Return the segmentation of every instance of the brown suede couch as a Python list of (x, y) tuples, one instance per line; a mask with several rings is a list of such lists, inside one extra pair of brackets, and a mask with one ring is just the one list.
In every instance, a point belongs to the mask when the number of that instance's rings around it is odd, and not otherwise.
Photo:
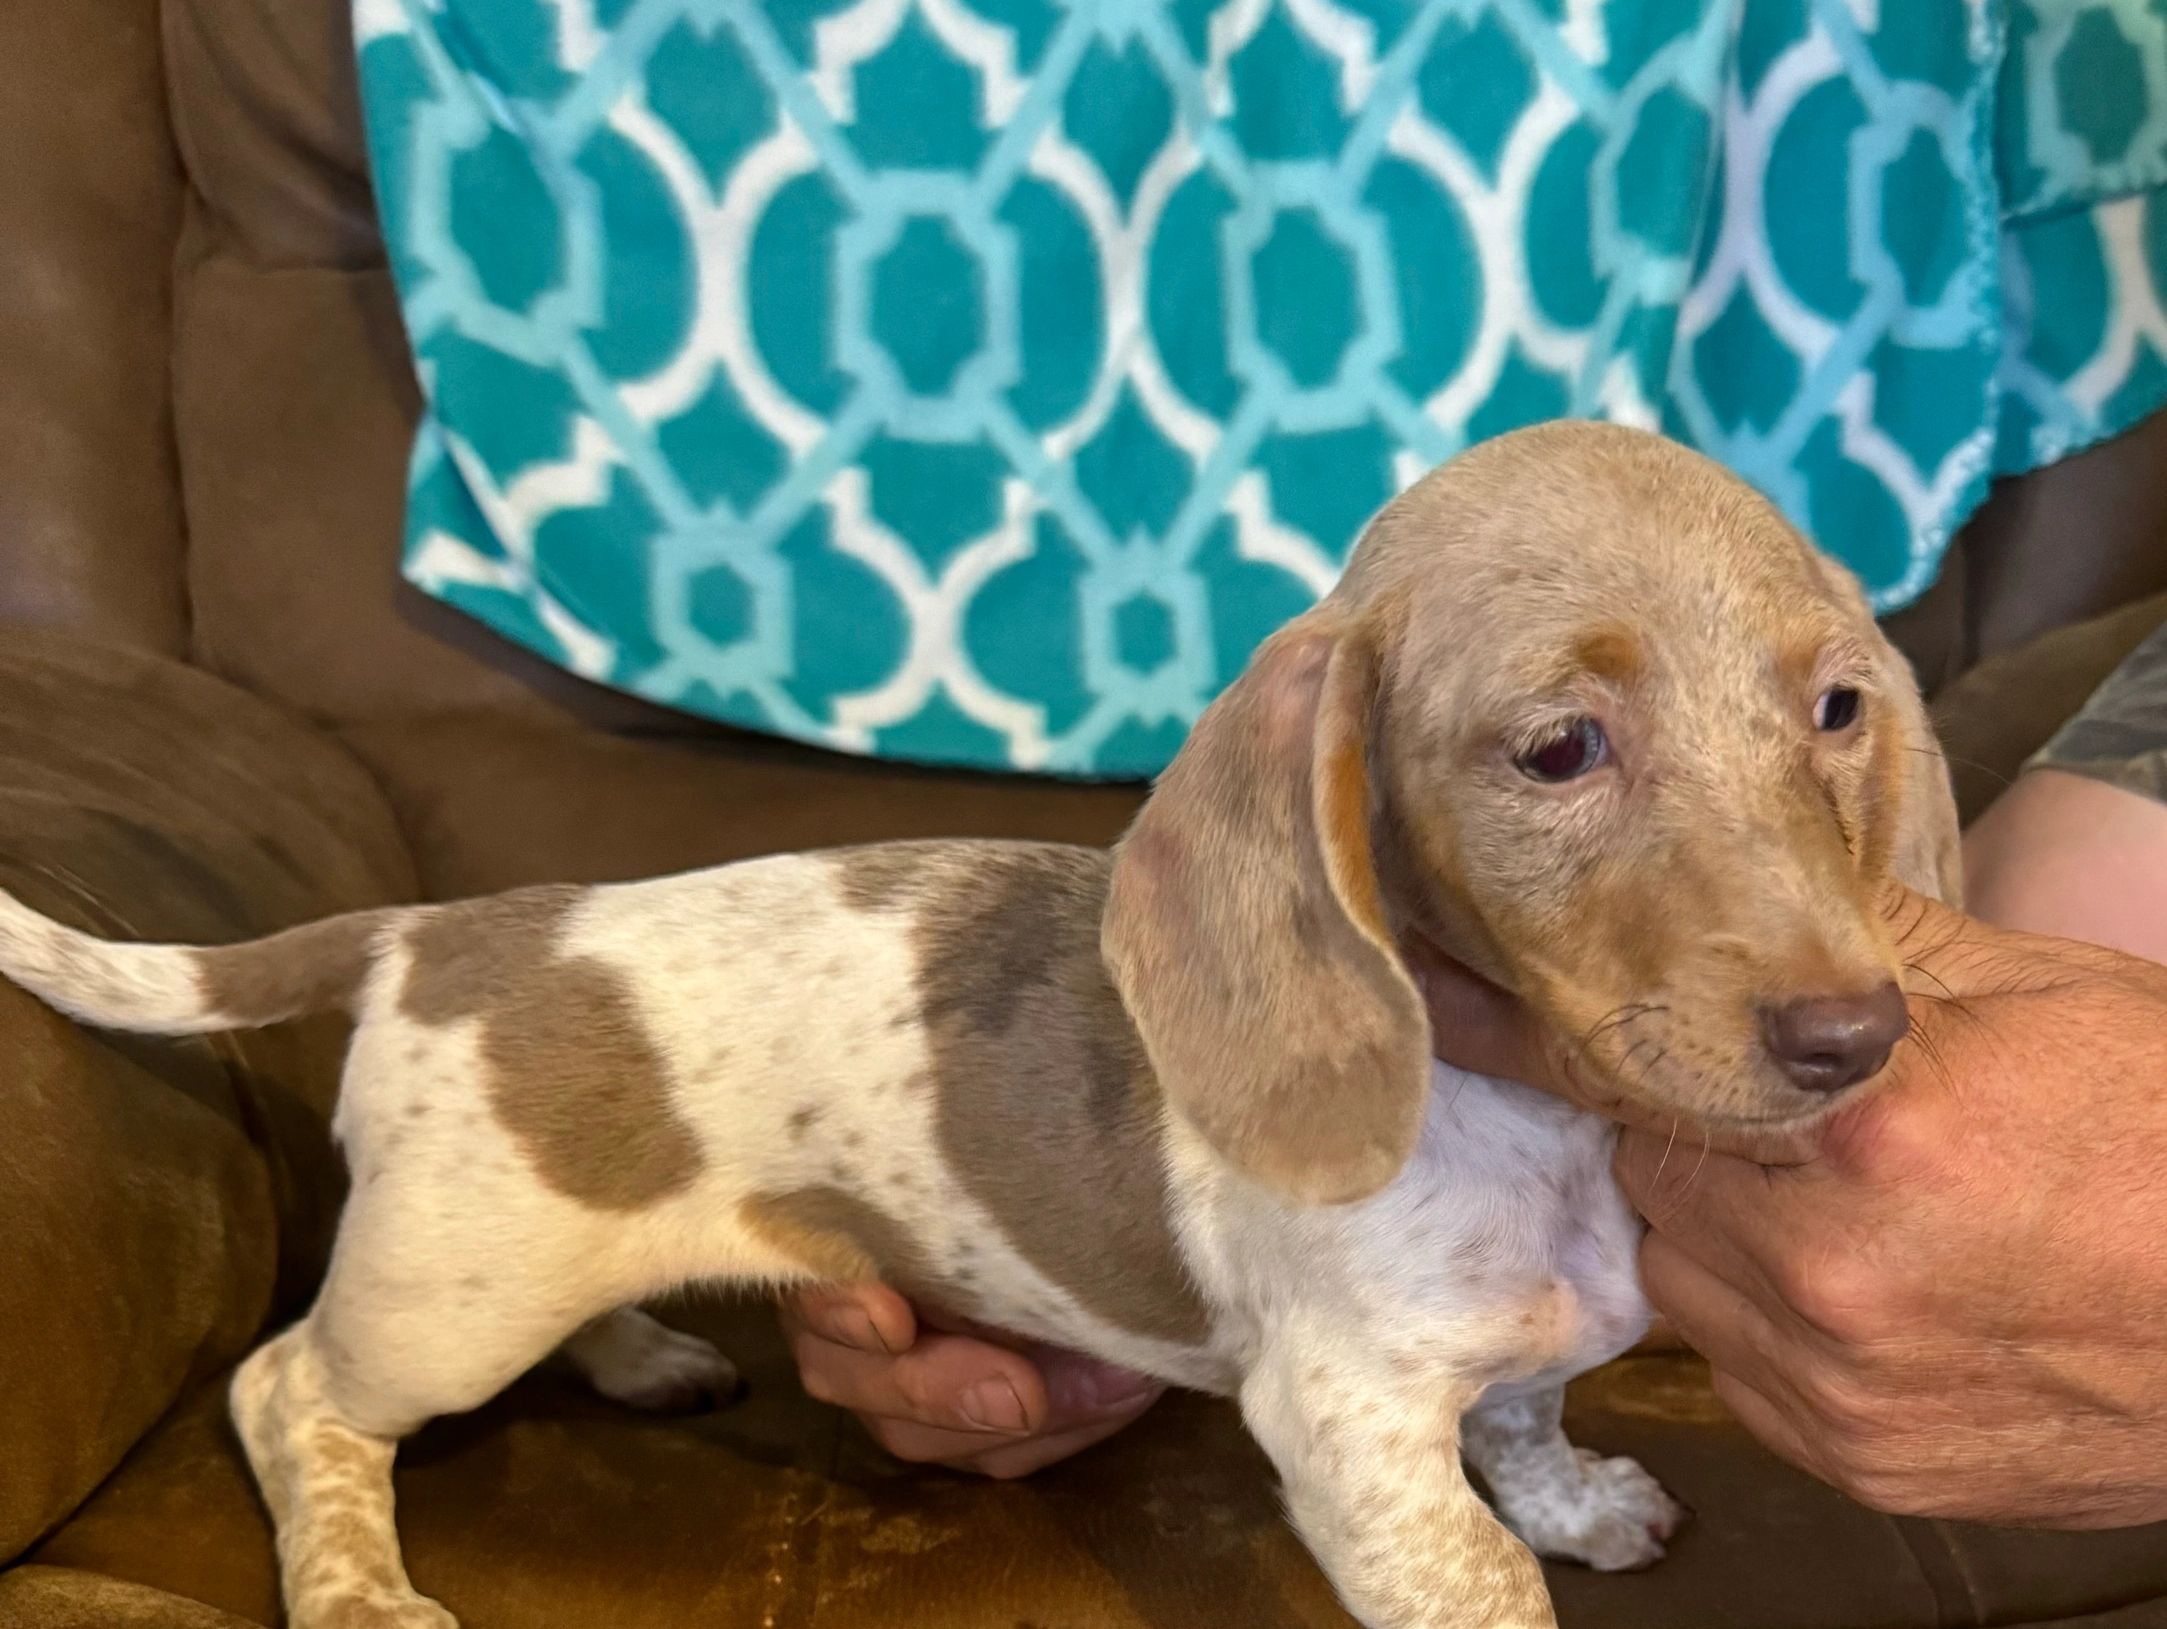
[[(936, 833), (1108, 840), (1139, 794), (870, 767), (698, 726), (567, 681), (397, 586), (395, 565), (406, 443), (416, 406), (362, 164), (342, 0), (23, 0), (0, 14), (0, 881), (48, 911), (117, 936), (225, 940), (369, 902), (462, 895), (545, 878), (612, 879), (816, 844)], [(1023, 1484), (999, 1486), (898, 1466), (795, 1387), (764, 1307), (687, 1304), (671, 1312), (717, 1334), (752, 1379), (749, 1401), (691, 1421), (633, 1417), (546, 1373), (408, 1445), (398, 1481), (412, 1574), (477, 1629), (1331, 1629), (1347, 1622), (1277, 1512), (1271, 1477), (1224, 1404), (1173, 1397), (1115, 1443)], [(123, 1040), (82, 1031), (0, 983), (0, 1627), (229, 1629), (278, 1621), (270, 1538), (222, 1416), (223, 1377), (261, 1331), (306, 1303), (342, 1181), (324, 1130), (343, 1034), (325, 1021), (189, 1044)], [(1663, 1355), (1618, 1363), (1575, 1389), (1579, 1440), (1643, 1457), (1698, 1514), (1663, 1567), (1636, 1578), (1553, 1573), (1567, 1626), (1899, 1629), (1996, 1624), (2167, 1626), (2167, 1532), (2033, 1536), (1879, 1517), (1775, 1463), (1726, 1418), (1691, 1360)], [(2167, 607), (2167, 422), (2110, 446), (2002, 491), (1973, 526), (1929, 602), (1896, 622), (1943, 709), (1966, 807), (1974, 811)]]

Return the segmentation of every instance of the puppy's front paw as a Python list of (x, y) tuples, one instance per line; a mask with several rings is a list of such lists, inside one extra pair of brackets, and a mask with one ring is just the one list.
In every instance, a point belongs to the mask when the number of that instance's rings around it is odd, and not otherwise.
[(1573, 1450), (1580, 1474), (1575, 1480), (1546, 1489), (1543, 1496), (1516, 1500), (1509, 1520), (1531, 1548), (1544, 1557), (1573, 1560), (1600, 1571), (1627, 1571), (1649, 1566), (1664, 1557), (1664, 1545), (1682, 1523), (1686, 1512), (1638, 1462), (1626, 1457), (1605, 1458), (1584, 1449)]
[(458, 1620), (438, 1603), (410, 1591), (367, 1590), (356, 1592), (332, 1592), (291, 1603), (288, 1619), (291, 1629), (461, 1629)]

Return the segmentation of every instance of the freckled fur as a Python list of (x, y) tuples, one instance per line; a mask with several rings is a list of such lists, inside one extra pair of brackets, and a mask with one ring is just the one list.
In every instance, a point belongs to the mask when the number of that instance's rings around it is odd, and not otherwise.
[[(1685, 1119), (1800, 1112), (1750, 1053), (1751, 1002), (1803, 981), (1864, 977), (1886, 963), (1870, 896), (1885, 878), (1953, 891), (1954, 812), (1908, 676), (1871, 626), (1855, 583), (1813, 555), (1749, 490), (1675, 446), (1624, 431), (1562, 424), (1491, 441), (1422, 482), (1378, 517), (1332, 596), (1275, 638), (1203, 720), (1115, 856), (1030, 844), (915, 844), (777, 858), (645, 883), (365, 914), (226, 949), (112, 945), (55, 926), (0, 893), (0, 971), (84, 1020), (185, 1033), (344, 1005), (357, 1020), (335, 1127), (356, 1176), (333, 1267), (311, 1312), (240, 1366), (232, 1412), (275, 1525), (293, 1629), (452, 1629), (400, 1564), (389, 1470), (396, 1441), (433, 1416), (475, 1408), (556, 1347), (609, 1396), (662, 1408), (735, 1384), (721, 1355), (632, 1308), (687, 1281), (895, 1281), (995, 1325), (1235, 1397), (1285, 1481), (1289, 1511), (1355, 1616), (1371, 1629), (1553, 1629), (1533, 1547), (1607, 1568), (1654, 1561), (1679, 1512), (1638, 1466), (1577, 1451), (1559, 1428), (1560, 1387), (1635, 1339), (1647, 1320), (1633, 1268), (1640, 1230), (1609, 1175), (1611, 1124), (1535, 1092), (1438, 1067), (1397, 943), (1421, 931), (1576, 1034), (1623, 1001), (1661, 996), (1667, 1065), (1624, 1069), (1628, 1037), (1591, 1040), (1587, 1067), (1624, 1102)], [(1563, 707), (1601, 710), (1632, 766), (1589, 798), (1530, 794), (1498, 750)], [(1820, 668), (1846, 649), (1870, 704), (1854, 739), (1820, 743), (1798, 728)], [(1492, 1486), (1495, 1514), (1471, 1491), (1462, 1454)]]
[(500, 1124), (510, 1131), (543, 1183), (583, 1203), (610, 1210), (640, 1210), (693, 1184), (704, 1162), (699, 1140), (674, 1106), (668, 1069), (646, 1029), (625, 975), (605, 959), (560, 954), (560, 930), (580, 899), (580, 890), (547, 886), (418, 912), (405, 934), (406, 959), (399, 1000), (402, 1016), (432, 1028), (470, 1023), (478, 1027), (478, 1051), (485, 1065), (488, 1100)]

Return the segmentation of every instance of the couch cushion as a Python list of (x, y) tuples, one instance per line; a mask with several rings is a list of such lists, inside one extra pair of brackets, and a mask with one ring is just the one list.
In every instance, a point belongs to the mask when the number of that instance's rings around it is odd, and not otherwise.
[[(454, 897), (542, 880), (608, 880), (674, 871), (768, 852), (917, 836), (993, 836), (1105, 844), (1118, 834), (1142, 800), (1139, 787), (1084, 786), (869, 763), (751, 737), (712, 740), (674, 734), (633, 739), (491, 711), (471, 711), (406, 722), (370, 721), (348, 727), (344, 739), (376, 772), (408, 830), (430, 897)], [(2167, 594), (2049, 634), (1983, 664), (1943, 693), (1933, 709), (1965, 820), (1974, 819), (2121, 660), (2167, 616)]]
[(374, 221), (356, 109), (349, 6), (342, 0), (176, 0), (164, 10), (170, 100), (193, 197), (174, 275), (173, 402), (190, 533), (187, 578), (196, 659), (219, 673), (326, 720), (378, 718), (488, 705), (545, 716), (565, 712), (610, 726), (649, 724), (670, 716), (568, 677), (400, 585), (397, 565), (408, 453), (418, 399)]
[(61, 628), (176, 653), (186, 640), (180, 573), (183, 539), (166, 388), (171, 260), (181, 201), (180, 178), (164, 113), (155, 0), (8, 7), (0, 36), (0, 229), (0, 620)]
[(1085, 786), (873, 763), (750, 736), (723, 743), (687, 738), (625, 739), (571, 726), (541, 724), (490, 714), (461, 714), (408, 723), (352, 726), (343, 737), (384, 784), (412, 841), (430, 897), (455, 897), (543, 880), (599, 881), (664, 873), (767, 853), (910, 837), (981, 836), (1105, 844), (1118, 835), (1144, 796), (1139, 786)]
[[(398, 1472), (399, 1520), (407, 1561), (418, 1587), (439, 1595), (480, 1629), (575, 1625), (612, 1629), (663, 1629), (694, 1622), (752, 1629), (766, 1611), (811, 1590), (825, 1467), (837, 1456), (841, 1419), (807, 1402), (792, 1380), (770, 1316), (760, 1315), (730, 1345), (755, 1387), (745, 1405), (693, 1420), (653, 1420), (610, 1405), (552, 1371), (531, 1376), (477, 1413), (433, 1424), (402, 1449)], [(276, 1571), (269, 1530), (226, 1422), (222, 1385), (204, 1385), (145, 1442), (129, 1462), (33, 1559), (143, 1583), (267, 1625), (276, 1621)], [(777, 1629), (810, 1620), (782, 1614)]]
[(160, 10), (174, 134), (199, 200), (216, 223), (227, 251), (259, 267), (365, 268), (380, 264), (382, 253), (360, 130), (349, 5), (334, 3), (292, 4), (274, 0), (167, 0)]
[[(397, 1477), (401, 1533), (415, 1583), (486, 1629), (673, 1629), (690, 1622), (746, 1629), (1352, 1629), (1284, 1519), (1271, 1473), (1227, 1404), (1177, 1394), (1109, 1444), (1023, 1483), (1003, 1484), (898, 1466), (838, 1415), (803, 1399), (765, 1309), (700, 1306), (672, 1316), (719, 1338), (746, 1370), (752, 1395), (732, 1409), (683, 1421), (642, 1418), (595, 1399), (566, 1377), (532, 1376), (474, 1415), (433, 1425), (403, 1450)], [(1663, 1564), (1645, 1574), (1604, 1576), (1561, 1565), (1549, 1571), (1564, 1628), (1665, 1629), (1713, 1623), (1787, 1629), (1936, 1629), (2110, 1609), (2167, 1592), (2167, 1550), (2155, 1533), (2009, 1539), (1967, 1549), (1940, 1526), (1883, 1519), (1765, 1456), (1715, 1402), (1697, 1362), (1668, 1357), (1626, 1360), (1582, 1381), (1571, 1397), (1571, 1427), (1584, 1444), (1641, 1455), (1697, 1513)], [(217, 1387), (204, 1387), (36, 1558), (172, 1592), (265, 1625), (275, 1620), (270, 1540), (224, 1426)]]
[(1968, 617), (1973, 631), (1969, 656), (1974, 662), (2020, 648), (2047, 632), (2167, 590), (2167, 413), (2157, 413), (2124, 435), (2002, 486), (1966, 528)]
[(91, 1573), (59, 1568), (25, 1566), (0, 1575), (0, 1618), (17, 1629), (248, 1629), (247, 1621), (172, 1594)]
[[(202, 251), (180, 277), (173, 391), (194, 541), (187, 560), (195, 658), (213, 671), (327, 721), (409, 716), (453, 706), (543, 711), (538, 694), (564, 697), (585, 687), (530, 658), (500, 654), (493, 637), (399, 585), (396, 562), (405, 468), (417, 398), (385, 277), (381, 271), (259, 266), (226, 250), (207, 225), (189, 234)], [(595, 690), (599, 718), (615, 700)]]
[[(0, 1440), (9, 1446), (0, 1489), (0, 1560), (13, 1555), (77, 1503), (184, 1388), (244, 1349), (274, 1306), (292, 1306), (318, 1274), (341, 1180), (324, 1129), (343, 1046), (343, 1025), (322, 1018), (252, 1035), (172, 1042), (93, 1035), (0, 983), (0, 1239)], [(389, 816), (365, 773), (334, 746), (218, 681), (164, 660), (13, 629), (0, 651), (0, 882), (37, 908), (111, 937), (216, 941), (410, 893), (412, 876)]]
[(275, 1225), (263, 1164), (235, 1124), (239, 1115), (204, 1069), (171, 1083), (89, 1038), (12, 987), (0, 984), (0, 1031), (9, 1065), (0, 1094), (0, 1228), (11, 1242), (0, 1263), (0, 1427), (10, 1444), (9, 1473), (0, 1489), (0, 1560), (14, 1555), (89, 1491), (186, 1384), (248, 1340), (269, 1302)]

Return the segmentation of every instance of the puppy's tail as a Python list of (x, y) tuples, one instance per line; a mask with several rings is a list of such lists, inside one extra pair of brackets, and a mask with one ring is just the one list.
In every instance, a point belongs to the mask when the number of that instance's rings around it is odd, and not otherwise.
[(269, 1024), (307, 1012), (353, 1005), (361, 992), (380, 932), (396, 911), (364, 911), (306, 924), (257, 940), (219, 947), (110, 942), (47, 919), (0, 889), (0, 974), (73, 1018), (98, 1027), (161, 1034), (188, 1034)]

